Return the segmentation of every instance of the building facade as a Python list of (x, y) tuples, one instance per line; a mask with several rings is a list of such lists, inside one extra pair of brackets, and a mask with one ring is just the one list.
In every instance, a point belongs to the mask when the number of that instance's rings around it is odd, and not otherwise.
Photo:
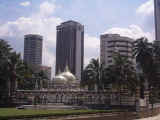
[(68, 66), (70, 71), (75, 75), (78, 80), (81, 80), (81, 76), (83, 68), (83, 64), (84, 50), (84, 26), (77, 22), (73, 21), (69, 21), (65, 22), (60, 24), (62, 25), (57, 26), (57, 35), (56, 52), (56, 74), (60, 73), (65, 71), (66, 66)]
[(43, 37), (39, 35), (35, 34), (27, 34), (29, 35), (25, 35), (24, 38), (24, 62), (29, 63), (27, 64), (40, 65), (42, 64), (42, 51), (43, 41)]
[[(156, 37), (156, 41), (158, 41), (160, 41), (160, 5), (160, 0), (154, 0), (154, 5), (155, 11), (154, 9), (155, 23), (155, 29)], [(160, 42), (159, 42), (159, 46), (160, 44)]]
[(104, 34), (100, 36), (100, 60), (102, 64), (103, 62), (106, 66), (114, 64), (113, 63), (113, 53), (115, 52), (119, 52), (122, 56), (127, 57), (131, 60), (132, 60), (132, 49), (134, 40), (130, 38), (121, 36), (118, 34)]

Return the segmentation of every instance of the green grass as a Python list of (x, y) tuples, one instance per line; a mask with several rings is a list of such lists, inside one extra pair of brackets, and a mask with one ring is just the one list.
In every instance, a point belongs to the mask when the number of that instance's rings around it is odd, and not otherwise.
[(16, 118), (29, 118), (42, 117), (57, 116), (73, 115), (87, 114), (102, 113), (112, 112), (114, 111), (104, 110), (36, 110), (30, 109), (18, 110), (14, 108), (0, 108), (0, 120), (4, 120)]

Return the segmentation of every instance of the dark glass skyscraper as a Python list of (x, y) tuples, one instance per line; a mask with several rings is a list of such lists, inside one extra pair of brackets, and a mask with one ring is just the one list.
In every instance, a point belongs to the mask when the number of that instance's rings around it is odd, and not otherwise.
[(154, 9), (155, 21), (155, 29), (156, 37), (156, 41), (159, 41), (158, 44), (159, 42), (159, 46), (160, 44), (160, 0), (154, 0), (154, 4), (155, 10)]
[(34, 34), (27, 34), (29, 35), (25, 35), (24, 38), (24, 62), (29, 63), (27, 64), (40, 65), (42, 64), (42, 52), (43, 38), (42, 36)]
[(68, 21), (61, 24), (62, 25), (57, 26), (57, 37), (56, 54), (56, 75), (59, 71), (63, 72), (65, 70), (66, 66), (68, 66), (70, 71), (74, 74), (75, 74), (78, 79), (81, 80), (81, 74), (83, 69), (83, 65), (84, 49), (84, 26), (77, 22), (73, 21)]

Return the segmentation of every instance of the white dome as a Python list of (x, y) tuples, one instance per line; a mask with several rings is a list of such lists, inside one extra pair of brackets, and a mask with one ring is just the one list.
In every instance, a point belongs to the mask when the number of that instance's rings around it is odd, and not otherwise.
[(77, 81), (75, 75), (72, 74), (69, 69), (68, 66), (66, 66), (66, 70), (65, 71), (61, 73), (59, 71), (60, 74), (55, 77), (55, 83), (57, 83), (61, 84), (62, 83), (66, 84), (67, 82), (67, 85), (71, 85), (77, 83)]
[(67, 83), (75, 83), (76, 82), (76, 78), (71, 72), (67, 71), (68, 72), (64, 72), (61, 74), (65, 79), (66, 77)]
[(54, 83), (59, 84), (66, 84), (67, 83), (67, 79), (63, 76), (61, 75), (59, 75), (54, 78)]

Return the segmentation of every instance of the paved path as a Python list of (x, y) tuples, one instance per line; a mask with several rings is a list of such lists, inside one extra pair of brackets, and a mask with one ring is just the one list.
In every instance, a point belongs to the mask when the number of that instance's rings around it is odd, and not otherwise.
[(140, 120), (160, 120), (160, 115), (158, 115), (158, 116), (146, 118), (142, 119), (137, 119)]

